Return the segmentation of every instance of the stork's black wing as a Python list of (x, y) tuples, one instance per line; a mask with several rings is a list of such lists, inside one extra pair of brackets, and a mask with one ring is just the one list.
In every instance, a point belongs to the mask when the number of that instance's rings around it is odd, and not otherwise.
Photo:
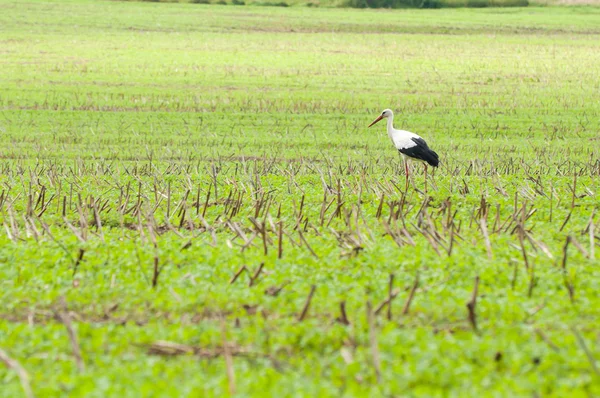
[(403, 148), (399, 149), (402, 154), (409, 157), (427, 162), (430, 166), (437, 167), (439, 163), (439, 157), (437, 153), (430, 149), (425, 141), (421, 138), (412, 137), (411, 139), (416, 145), (407, 148)]

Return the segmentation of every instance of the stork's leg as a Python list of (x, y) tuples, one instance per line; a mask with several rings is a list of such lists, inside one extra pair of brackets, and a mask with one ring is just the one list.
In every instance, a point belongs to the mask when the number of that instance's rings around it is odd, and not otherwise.
[(408, 163), (406, 159), (404, 159), (405, 169), (406, 173), (405, 174), (406, 177), (405, 192), (408, 192), (409, 173)]
[(428, 169), (427, 164), (425, 164), (425, 193), (427, 193), (427, 171)]

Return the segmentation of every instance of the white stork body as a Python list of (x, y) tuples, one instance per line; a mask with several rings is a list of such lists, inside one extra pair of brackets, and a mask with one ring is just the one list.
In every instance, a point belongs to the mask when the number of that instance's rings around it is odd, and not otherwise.
[(406, 174), (406, 188), (408, 188), (408, 178), (409, 172), (408, 165), (406, 161), (408, 159), (419, 161), (425, 163), (425, 183), (427, 178), (427, 164), (437, 168), (439, 161), (439, 157), (436, 152), (430, 149), (424, 139), (418, 135), (408, 131), (402, 130), (398, 130), (393, 127), (393, 112), (389, 109), (385, 109), (377, 119), (372, 122), (369, 126), (370, 127), (384, 118), (387, 118), (387, 132), (389, 137), (396, 148), (401, 154), (405, 162)]

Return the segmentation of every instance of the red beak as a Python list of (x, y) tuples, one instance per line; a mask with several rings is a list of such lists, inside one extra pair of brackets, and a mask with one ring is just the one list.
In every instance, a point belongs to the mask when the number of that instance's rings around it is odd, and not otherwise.
[(383, 119), (383, 115), (382, 117), (381, 115), (371, 123), (368, 127), (370, 127), (377, 123), (378, 122)]

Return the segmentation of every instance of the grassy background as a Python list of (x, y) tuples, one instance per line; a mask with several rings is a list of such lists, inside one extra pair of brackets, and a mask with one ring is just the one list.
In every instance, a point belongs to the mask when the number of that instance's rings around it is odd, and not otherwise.
[(208, 4), (218, 4), (272, 6), (286, 7), (291, 6), (326, 7), (380, 8), (446, 8), (469, 7), (479, 8), (486, 7), (523, 7), (531, 5), (536, 6), (600, 6), (600, 0), (291, 0), (281, 1), (273, 0), (269, 1), (259, 0), (151, 0), (122, 0), (125, 1), (141, 1), (171, 3)]
[[(90, 395), (224, 395), (233, 387), (241, 395), (355, 396), (440, 395), (599, 395), (600, 383), (591, 358), (600, 358), (597, 333), (599, 276), (597, 255), (599, 151), (600, 9), (593, 8), (462, 9), (385, 11), (294, 8), (254, 8), (77, 0), (66, 2), (1, 2), (0, 165), (2, 232), (0, 236), (0, 347), (27, 369), (36, 396)], [(365, 128), (386, 106), (396, 110), (396, 126), (422, 134), (443, 159), (425, 194), (423, 169), (416, 164), (410, 190), (404, 193), (403, 165), (381, 126)], [(199, 355), (154, 355), (149, 346), (163, 340), (203, 349)], [(388, 278), (393, 272), (397, 293), (390, 321), (383, 311), (368, 323), (367, 302), (377, 308), (388, 296)], [(57, 314), (67, 314), (74, 326), (86, 369), (78, 370), (64, 323)], [(15, 371), (0, 367), (4, 396), (20, 396), (22, 389)], [(478, 332), (472, 329), (466, 308), (477, 274), (480, 278), (477, 310)], [(250, 287), (248, 274), (229, 284), (242, 264), (254, 273), (262, 262), (265, 267)], [(227, 375), (222, 346), (232, 349), (235, 382)], [(417, 273), (420, 281), (408, 314), (401, 315)], [(304, 320), (299, 318), (312, 285), (317, 287)], [(338, 321), (341, 301), (345, 303), (350, 326)], [(155, 260), (162, 269), (155, 288), (151, 287)], [(565, 267), (563, 250), (568, 235), (580, 243), (568, 246)], [(487, 224), (490, 246), (488, 256), (481, 220)], [(282, 256), (278, 258), (279, 225), (283, 227)], [(257, 224), (265, 226), (266, 247)]]

